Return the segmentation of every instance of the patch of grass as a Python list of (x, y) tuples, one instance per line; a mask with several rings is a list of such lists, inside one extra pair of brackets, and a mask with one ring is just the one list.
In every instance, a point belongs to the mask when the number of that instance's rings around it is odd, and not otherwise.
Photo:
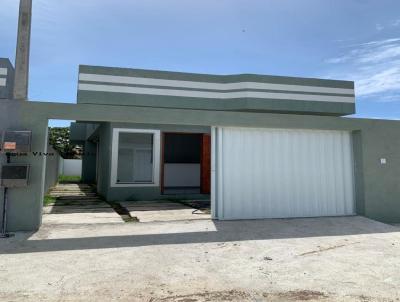
[(72, 176), (60, 175), (58, 179), (58, 182), (62, 184), (63, 183), (77, 183), (81, 182), (81, 177), (79, 176)]
[(43, 205), (46, 206), (56, 203), (54, 202), (56, 202), (56, 198), (52, 196), (46, 195), (44, 196)]

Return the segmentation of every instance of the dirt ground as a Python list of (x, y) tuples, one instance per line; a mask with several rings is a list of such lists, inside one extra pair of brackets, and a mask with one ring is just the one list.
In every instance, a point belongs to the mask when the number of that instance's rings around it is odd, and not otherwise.
[(70, 211), (70, 215), (53, 210), (45, 214), (43, 227), (36, 233), (17, 233), (16, 237), (0, 241), (0, 301), (177, 301), (184, 302), (207, 301), (398, 301), (400, 297), (400, 227), (390, 226), (361, 217), (256, 220), (252, 221), (213, 221), (208, 219), (142, 222), (138, 223), (125, 223), (111, 212), (93, 211), (83, 214)]

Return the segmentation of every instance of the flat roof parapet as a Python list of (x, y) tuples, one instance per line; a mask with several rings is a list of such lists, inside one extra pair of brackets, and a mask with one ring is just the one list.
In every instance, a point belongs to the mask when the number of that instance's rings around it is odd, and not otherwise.
[(78, 103), (119, 105), (124, 106), (144, 106), (164, 108), (171, 108), (236, 111), (273, 112), (330, 115), (346, 115), (355, 113), (355, 103), (354, 82), (346, 81), (306, 78), (248, 74), (226, 75), (214, 75), (151, 70), (120, 68), (81, 65), (79, 69), (78, 98)]

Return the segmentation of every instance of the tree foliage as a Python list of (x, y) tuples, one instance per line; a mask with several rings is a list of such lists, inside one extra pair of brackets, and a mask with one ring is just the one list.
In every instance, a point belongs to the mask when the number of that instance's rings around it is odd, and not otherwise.
[(75, 157), (75, 153), (74, 148), (75, 146), (70, 143), (70, 131), (69, 127), (49, 127), (49, 143), (54, 149), (58, 151), (63, 158), (73, 158)]

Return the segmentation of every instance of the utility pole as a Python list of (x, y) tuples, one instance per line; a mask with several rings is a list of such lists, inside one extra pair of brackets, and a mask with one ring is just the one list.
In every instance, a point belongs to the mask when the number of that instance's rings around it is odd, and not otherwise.
[(30, 40), (31, 28), (32, 6), (32, 0), (20, 0), (17, 42), (15, 62), (15, 74), (13, 94), (13, 99), (18, 100), (27, 100), (28, 96), (28, 87), (29, 65)]

